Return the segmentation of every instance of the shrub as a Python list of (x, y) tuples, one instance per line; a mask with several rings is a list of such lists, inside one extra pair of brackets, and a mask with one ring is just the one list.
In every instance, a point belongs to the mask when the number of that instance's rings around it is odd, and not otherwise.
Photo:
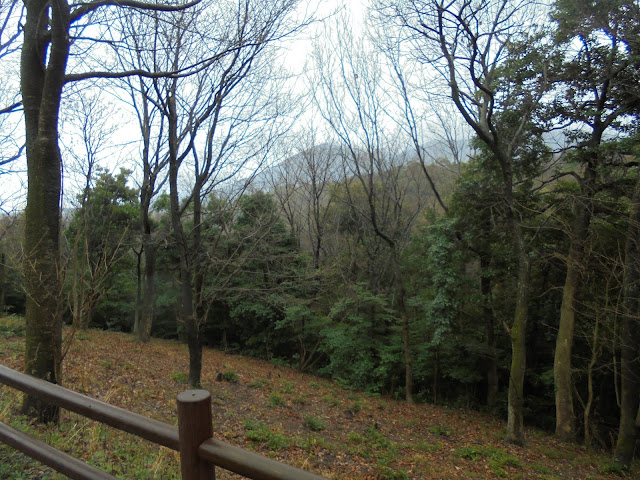
[(326, 426), (325, 422), (321, 419), (305, 414), (303, 417), (304, 423), (306, 427), (313, 431), (320, 431), (325, 430)]
[(0, 318), (0, 334), (6, 338), (17, 336), (23, 336), (25, 331), (25, 323), (24, 318), (12, 315), (10, 316)]
[(186, 373), (182, 372), (174, 372), (171, 374), (171, 378), (175, 381), (179, 383), (184, 383), (184, 384), (188, 383), (188, 376)]
[(232, 383), (237, 383), (239, 379), (239, 375), (233, 370), (228, 370), (223, 372), (222, 373), (221, 375), (223, 380)]
[(272, 393), (269, 397), (269, 404), (273, 406), (284, 406), (286, 403), (284, 397), (278, 394)]
[(292, 443), (290, 439), (283, 433), (270, 428), (263, 422), (258, 422), (252, 419), (249, 419), (244, 422), (244, 426), (247, 431), (245, 435), (246, 438), (252, 441), (252, 443), (266, 446), (269, 450), (276, 451), (289, 447)]

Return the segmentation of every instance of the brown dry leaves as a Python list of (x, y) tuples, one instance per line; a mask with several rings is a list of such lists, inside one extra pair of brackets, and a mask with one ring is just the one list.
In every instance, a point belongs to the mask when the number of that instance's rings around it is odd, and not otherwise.
[[(335, 479), (422, 479), (435, 478), (466, 479), (515, 478), (530, 479), (609, 478), (598, 471), (607, 458), (593, 454), (578, 446), (562, 444), (540, 432), (530, 432), (526, 448), (513, 447), (501, 441), (505, 422), (483, 414), (428, 405), (409, 405), (403, 402), (344, 390), (330, 381), (262, 361), (205, 349), (203, 353), (202, 386), (212, 393), (215, 436), (223, 440)], [(64, 364), (64, 386), (98, 399), (162, 421), (176, 423), (175, 398), (179, 392), (188, 388), (184, 382), (188, 368), (188, 352), (186, 346), (173, 341), (155, 340), (147, 344), (138, 343), (128, 334), (93, 331), (78, 333)], [(2, 360), (3, 364), (21, 370), (23, 360), (20, 354)], [(248, 425), (261, 425), (260, 440), (247, 439)], [(223, 372), (235, 372), (238, 381), (217, 381)], [(500, 455), (463, 455), (468, 451), (496, 452)], [(218, 478), (239, 478), (226, 472), (219, 472)]]

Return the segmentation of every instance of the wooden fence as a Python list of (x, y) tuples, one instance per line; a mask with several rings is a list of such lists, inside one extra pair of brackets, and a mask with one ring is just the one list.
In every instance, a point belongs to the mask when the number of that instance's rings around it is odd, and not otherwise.
[[(0, 382), (25, 393), (102, 423), (180, 452), (182, 480), (215, 480), (215, 467), (217, 466), (255, 480), (320, 480), (324, 477), (287, 465), (212, 438), (211, 394), (204, 390), (191, 390), (180, 393), (177, 398), (178, 412), (178, 427), (167, 424), (91, 398), (0, 365)], [(116, 478), (0, 422), (0, 442), (3, 442), (75, 480), (112, 480)]]

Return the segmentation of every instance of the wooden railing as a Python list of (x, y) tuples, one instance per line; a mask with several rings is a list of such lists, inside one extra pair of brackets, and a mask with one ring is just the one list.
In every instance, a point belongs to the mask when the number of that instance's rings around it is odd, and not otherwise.
[[(212, 438), (211, 394), (204, 390), (189, 390), (178, 395), (178, 427), (161, 422), (100, 401), (0, 365), (0, 382), (25, 393), (102, 423), (180, 452), (182, 480), (215, 480), (215, 467), (217, 466), (255, 480), (320, 480), (324, 477), (275, 461), (224, 442)], [(3, 442), (75, 480), (115, 480), (113, 476), (95, 468), (77, 459), (4, 424), (0, 423), (0, 442)]]

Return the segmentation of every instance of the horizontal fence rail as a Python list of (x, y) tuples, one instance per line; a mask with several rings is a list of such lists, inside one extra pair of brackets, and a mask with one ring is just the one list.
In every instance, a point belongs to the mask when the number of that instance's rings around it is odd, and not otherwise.
[(95, 479), (96, 480), (117, 480), (117, 478), (103, 471), (91, 466), (32, 437), (8, 426), (0, 422), (0, 441), (53, 468), (57, 471), (75, 480)]
[[(6, 385), (65, 409), (179, 452), (184, 460), (178, 427), (173, 426), (129, 411), (86, 396), (0, 365), (0, 382)], [(255, 480), (320, 480), (326, 478), (316, 474), (279, 462), (213, 438), (209, 438), (197, 444), (197, 456), (200, 460), (209, 464), (212, 471), (217, 466)], [(74, 479), (112, 479), (116, 478), (103, 472), (93, 473), (96, 469), (80, 461), (7, 426), (0, 423), (0, 440)], [(178, 405), (180, 411), (180, 400), (188, 395), (197, 396), (203, 395), (203, 391), (182, 392), (178, 397)], [(75, 475), (75, 467), (91, 469)], [(49, 463), (51, 456), (62, 460), (55, 464)], [(210, 397), (206, 391), (209, 411), (211, 407)], [(61, 468), (72, 469), (66, 471)]]

